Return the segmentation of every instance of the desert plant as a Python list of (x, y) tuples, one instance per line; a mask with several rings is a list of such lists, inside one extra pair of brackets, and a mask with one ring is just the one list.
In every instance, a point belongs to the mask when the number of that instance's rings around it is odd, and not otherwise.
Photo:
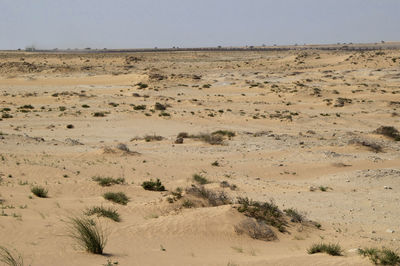
[(142, 187), (146, 190), (155, 191), (165, 191), (165, 187), (164, 187), (159, 179), (158, 179), (155, 181), (154, 181), (151, 179), (150, 181), (146, 181), (142, 183)]
[(358, 252), (361, 256), (368, 257), (374, 264), (379, 265), (391, 265), (396, 266), (400, 265), (400, 255), (396, 252), (390, 249), (386, 248), (379, 249), (375, 248), (367, 248), (363, 249), (359, 249)]
[(210, 183), (206, 178), (199, 174), (194, 174), (193, 176), (193, 180), (199, 184), (203, 185), (206, 184)]
[(40, 186), (35, 186), (31, 188), (31, 192), (38, 197), (43, 198), (47, 198), (48, 196), (48, 190)]
[(285, 209), (284, 212), (287, 213), (285, 214), (291, 218), (291, 222), (297, 223), (301, 223), (305, 221), (305, 217), (295, 209), (291, 208), (287, 209)]
[(116, 222), (120, 222), (121, 221), (120, 216), (117, 211), (116, 209), (109, 207), (108, 209), (102, 206), (100, 207), (92, 207), (87, 209), (85, 213), (85, 215), (91, 216), (92, 215), (96, 215), (99, 217), (105, 217), (110, 219)]
[(203, 186), (199, 186), (193, 185), (191, 187), (186, 189), (186, 193), (193, 196), (204, 199), (208, 202), (209, 205), (213, 206), (217, 206), (229, 204), (231, 203), (231, 201), (224, 191), (215, 192), (207, 189), (206, 190)]
[(115, 179), (110, 177), (104, 177), (96, 176), (98, 177), (93, 177), (92, 180), (97, 182), (100, 186), (110, 186), (116, 184), (123, 184), (125, 183), (125, 179), (123, 178), (119, 178)]
[(283, 213), (274, 202), (270, 201), (271, 202), (260, 202), (251, 200), (247, 198), (238, 198), (239, 207), (236, 209), (240, 212), (249, 217), (254, 218), (258, 221), (262, 221), (269, 225), (276, 227), (279, 231), (284, 232), (287, 230), (285, 228), (287, 223), (286, 222)]
[(227, 130), (220, 130), (212, 132), (212, 135), (217, 135), (226, 136), (230, 138), (234, 137), (236, 135), (235, 132), (234, 132)]
[(108, 192), (103, 195), (103, 196), (105, 199), (113, 202), (116, 203), (123, 205), (125, 205), (129, 202), (129, 198), (124, 194), (126, 193), (120, 192)]
[(375, 133), (383, 135), (393, 139), (397, 141), (400, 141), (400, 133), (395, 127), (391, 126), (382, 126), (378, 128), (373, 132)]
[(78, 242), (77, 243), (87, 251), (91, 253), (98, 254), (102, 254), (107, 241), (107, 237), (104, 231), (100, 226), (96, 224), (96, 222), (91, 219), (83, 217), (74, 217), (70, 218), (69, 225), (69, 236)]
[(307, 250), (308, 254), (322, 253), (326, 253), (332, 256), (342, 256), (342, 249), (339, 244), (331, 244), (317, 243), (319, 244), (314, 244)]
[(275, 233), (274, 232), (265, 222), (256, 220), (251, 218), (246, 218), (234, 227), (235, 231), (239, 234), (246, 234), (250, 236), (251, 238), (256, 239), (267, 241), (271, 241), (276, 239), (277, 238)]
[(146, 105), (136, 105), (132, 108), (135, 110), (145, 110), (146, 109)]
[(147, 142), (155, 141), (159, 141), (163, 140), (163, 137), (162, 136), (154, 135), (146, 135), (145, 137), (144, 135), (144, 140)]
[(0, 262), (2, 262), (6, 265), (11, 266), (23, 266), (24, 264), (22, 256), (19, 254), (14, 253), (12, 252), (8, 249), (6, 247), (0, 246)]

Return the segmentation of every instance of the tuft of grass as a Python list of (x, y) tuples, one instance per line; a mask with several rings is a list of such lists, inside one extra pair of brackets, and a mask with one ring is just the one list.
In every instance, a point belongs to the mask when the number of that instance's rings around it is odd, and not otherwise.
[(125, 193), (121, 192), (108, 192), (103, 195), (103, 196), (105, 199), (113, 202), (116, 203), (123, 205), (125, 205), (129, 202), (129, 198), (127, 197)]
[(220, 130), (212, 132), (212, 135), (218, 135), (225, 136), (229, 138), (231, 138), (235, 136), (236, 135), (235, 132), (227, 130)]
[(358, 252), (361, 256), (367, 257), (376, 265), (394, 265), (392, 266), (400, 265), (400, 255), (396, 252), (390, 249), (386, 248), (383, 247), (382, 249), (372, 248), (359, 249)]
[(120, 216), (116, 209), (109, 207), (108, 209), (102, 206), (100, 207), (92, 207), (87, 209), (85, 213), (85, 215), (89, 216), (93, 215), (97, 215), (99, 217), (105, 217), (110, 219), (116, 222), (120, 222), (121, 221)]
[(31, 188), (31, 192), (38, 197), (43, 198), (47, 198), (48, 196), (48, 190), (40, 186), (35, 186)]
[(331, 243), (327, 244), (321, 243), (317, 243), (319, 244), (314, 244), (307, 250), (308, 254), (322, 253), (326, 253), (332, 256), (342, 256), (342, 249), (339, 244), (333, 244)]
[(98, 225), (91, 219), (83, 217), (74, 217), (70, 218), (69, 225), (69, 236), (75, 240), (76, 240), (79, 245), (87, 251), (94, 254), (102, 254), (107, 241), (107, 237), (105, 233), (102, 228)]
[(284, 211), (288, 217), (289, 216), (291, 218), (291, 222), (298, 223), (303, 223), (305, 221), (305, 217), (295, 209), (291, 208), (287, 209), (284, 210)]
[(142, 187), (146, 190), (155, 191), (165, 191), (165, 187), (164, 187), (159, 179), (155, 180), (157, 181), (149, 180), (151, 181), (146, 181), (142, 183)]
[(191, 135), (190, 138), (198, 139), (204, 142), (208, 143), (212, 145), (222, 145), (224, 140), (223, 136), (218, 134), (217, 135), (202, 133), (201, 134), (195, 135)]
[(155, 134), (153, 135), (148, 135), (144, 136), (144, 140), (147, 142), (155, 141), (159, 141), (163, 140), (163, 137), (161, 136), (155, 135)]
[(207, 201), (209, 205), (214, 206), (218, 206), (222, 205), (231, 204), (231, 201), (225, 192), (222, 191), (216, 192), (209, 190), (201, 186), (192, 185), (191, 187), (186, 189), (186, 193), (193, 196), (204, 199)]
[(199, 184), (204, 185), (210, 183), (206, 178), (199, 174), (194, 174), (193, 176), (193, 180)]
[(254, 218), (259, 222), (264, 222), (268, 225), (275, 227), (281, 232), (285, 232), (286, 230), (285, 228), (287, 224), (284, 217), (283, 213), (274, 202), (270, 201), (271, 202), (260, 202), (251, 200), (247, 198), (242, 198), (238, 198), (238, 203), (241, 205), (236, 209), (240, 212), (249, 217)]
[(102, 177), (98, 176), (96, 177), (92, 177), (92, 180), (97, 182), (100, 186), (111, 186), (115, 184), (123, 184), (125, 183), (125, 179), (123, 178), (119, 178), (115, 179), (110, 177)]
[(0, 246), (0, 262), (2, 262), (6, 265), (11, 266), (23, 266), (24, 264), (23, 259), (21, 255), (16, 253), (17, 252), (12, 252), (8, 249), (6, 247)]

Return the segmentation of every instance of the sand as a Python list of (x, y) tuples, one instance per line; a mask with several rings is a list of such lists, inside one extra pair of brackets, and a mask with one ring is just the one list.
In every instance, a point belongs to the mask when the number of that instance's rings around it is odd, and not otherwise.
[[(370, 265), (369, 259), (358, 256), (356, 248), (385, 246), (395, 249), (400, 248), (400, 142), (373, 132), (380, 126), (393, 126), (400, 130), (400, 50), (364, 51), (306, 51), (171, 52), (161, 53), (58, 53), (50, 54), (15, 52), (0, 52), (0, 115), (5, 116), (0, 123), (0, 162), (2, 214), (0, 218), (0, 244), (20, 253), (27, 265), (104, 265), (108, 262), (126, 265)], [(264, 241), (237, 234), (233, 228), (246, 217), (231, 205), (184, 208), (179, 202), (169, 203), (170, 192), (179, 187), (185, 189), (194, 183), (191, 175), (200, 173), (211, 182), (204, 187), (213, 191), (224, 191), (234, 202), (239, 196), (261, 201), (274, 201), (281, 209), (295, 208), (309, 220), (319, 223), (322, 227), (291, 223), (287, 233), (276, 232), (278, 240)], [(90, 254), (81, 248), (68, 236), (67, 221), (71, 216), (82, 216), (85, 209), (94, 206), (114, 207), (121, 216), (121, 223), (105, 218), (91, 217), (107, 231), (108, 239), (103, 256)], [(222, 145), (214, 145), (192, 138), (185, 138), (182, 144), (175, 143), (178, 133), (185, 132), (191, 134), (210, 133), (219, 130), (228, 130), (236, 133), (234, 137), (224, 139)], [(345, 255), (336, 257), (325, 254), (306, 254), (312, 243), (340, 243)], [(112, 204), (101, 196), (108, 191), (123, 192), (131, 199), (127, 205)], [(92, 180), (94, 176), (125, 178), (125, 184), (102, 187)], [(143, 181), (160, 178), (167, 191), (157, 192), (144, 190), (141, 186)], [(34, 184), (48, 188), (48, 198), (38, 198), (30, 192)], [(219, 187), (222, 180), (237, 186), (235, 190)], [(163, 137), (160, 141), (147, 141), (142, 138), (147, 135)], [(153, 110), (157, 101), (167, 107), (165, 111)], [(132, 152), (128, 154), (116, 148), (121, 142)], [(363, 142), (380, 146), (378, 153)], [(137, 105), (146, 105), (146, 110), (133, 110)], [(95, 112), (105, 115), (95, 118)]]

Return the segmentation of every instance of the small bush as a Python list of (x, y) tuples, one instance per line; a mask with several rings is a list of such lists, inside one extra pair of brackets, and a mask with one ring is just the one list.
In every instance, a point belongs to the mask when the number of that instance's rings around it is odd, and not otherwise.
[(193, 180), (199, 184), (203, 185), (206, 184), (210, 183), (206, 178), (201, 175), (197, 174), (194, 174), (193, 176)]
[(69, 224), (69, 236), (77, 241), (77, 243), (87, 251), (94, 254), (103, 254), (103, 250), (107, 241), (107, 238), (101, 227), (96, 224), (92, 219), (76, 217), (70, 219)]
[(110, 186), (116, 184), (123, 184), (125, 183), (125, 179), (123, 178), (119, 178), (115, 179), (110, 177), (93, 177), (92, 180), (97, 182), (99, 185), (104, 186)]
[(125, 205), (129, 202), (129, 198), (124, 194), (126, 193), (120, 192), (108, 192), (103, 195), (103, 196), (105, 199), (113, 202), (116, 203), (123, 205)]
[(285, 226), (286, 228), (286, 222), (283, 214), (281, 210), (272, 201), (268, 202), (263, 202), (253, 201), (247, 198), (238, 198), (238, 203), (241, 205), (236, 209), (240, 212), (249, 217), (254, 218), (258, 221), (262, 221), (269, 225), (276, 227), (279, 231), (284, 232), (286, 231)]
[(132, 108), (135, 110), (145, 110), (146, 109), (146, 105), (136, 105)]
[(202, 133), (203, 134), (194, 135), (190, 136), (191, 138), (198, 139), (204, 142), (208, 143), (212, 145), (219, 145), (223, 144), (223, 141), (224, 139), (222, 135), (215, 134), (217, 135), (210, 134), (206, 134)]
[(400, 141), (400, 133), (395, 127), (391, 126), (381, 126), (374, 131), (375, 133), (383, 135), (393, 139), (397, 141)]
[(117, 210), (110, 207), (111, 208), (107, 208), (100, 206), (102, 207), (93, 207), (86, 210), (85, 215), (91, 216), (92, 215), (96, 215), (99, 217), (105, 217), (110, 219), (116, 222), (120, 222), (120, 216), (117, 211)]
[(177, 136), (177, 138), (189, 138), (190, 137), (188, 133), (186, 132), (180, 132)]
[(194, 207), (194, 203), (193, 202), (189, 200), (185, 200), (182, 204), (182, 207), (186, 208), (190, 208)]
[(220, 130), (212, 132), (212, 135), (217, 135), (226, 136), (230, 138), (234, 137), (236, 135), (235, 132), (230, 131), (226, 130)]
[(285, 209), (284, 212), (291, 218), (291, 222), (297, 223), (301, 223), (305, 221), (305, 219), (303, 215), (299, 213), (296, 209), (291, 208), (289, 209)]
[(163, 140), (163, 137), (162, 136), (154, 135), (146, 135), (145, 137), (144, 135), (144, 140), (147, 142), (155, 141), (159, 141)]
[(31, 192), (38, 197), (43, 198), (47, 198), (48, 196), (48, 190), (40, 186), (35, 186), (31, 188)]
[(154, 107), (156, 111), (157, 110), (164, 111), (167, 109), (167, 106), (162, 104), (158, 102), (156, 102)]
[(24, 264), (22, 256), (19, 254), (14, 254), (8, 249), (2, 246), (0, 246), (0, 262), (2, 262), (6, 265), (11, 266), (23, 266)]
[(92, 116), (97, 117), (105, 117), (105, 113), (103, 112), (96, 112), (92, 114), (94, 115)]
[(342, 248), (337, 244), (326, 244), (320, 243), (318, 244), (314, 244), (307, 250), (308, 254), (322, 253), (326, 253), (332, 256), (342, 256)]
[(229, 204), (231, 203), (231, 201), (228, 197), (225, 192), (222, 191), (216, 192), (206, 189), (202, 186), (200, 186), (192, 185), (191, 187), (186, 189), (186, 193), (193, 196), (201, 198), (207, 201), (209, 205), (213, 206), (217, 206)]
[(368, 257), (374, 264), (379, 265), (394, 265), (392, 266), (400, 265), (400, 256), (395, 251), (385, 248), (383, 248), (380, 250), (376, 248), (366, 248), (364, 249), (360, 249), (358, 250), (359, 254), (365, 257)]
[(155, 191), (165, 191), (165, 187), (164, 187), (159, 179), (155, 180), (157, 181), (149, 180), (151, 181), (146, 181), (142, 183), (142, 187), (146, 190)]
[(239, 234), (246, 234), (250, 236), (251, 238), (261, 240), (267, 241), (271, 241), (277, 239), (277, 237), (273, 230), (264, 222), (249, 218), (246, 218), (234, 227), (236, 232)]

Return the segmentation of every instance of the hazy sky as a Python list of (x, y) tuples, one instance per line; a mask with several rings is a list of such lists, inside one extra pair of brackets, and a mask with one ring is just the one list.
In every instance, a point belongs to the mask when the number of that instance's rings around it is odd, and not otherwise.
[(382, 40), (400, 41), (400, 0), (130, 0), (0, 0), (0, 49), (11, 49), (24, 48), (29, 45), (34, 45), (38, 48), (116, 48), (173, 47), (227, 46), (318, 43), (357, 42), (378, 42)]

